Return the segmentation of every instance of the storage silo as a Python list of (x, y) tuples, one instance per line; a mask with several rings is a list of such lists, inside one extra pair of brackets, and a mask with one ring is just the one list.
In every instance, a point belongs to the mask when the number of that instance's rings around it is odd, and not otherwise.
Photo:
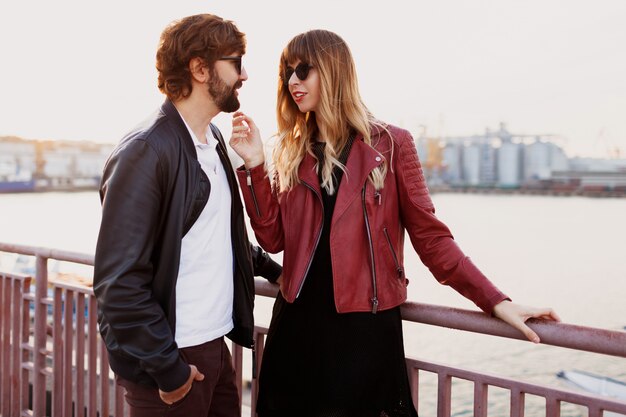
[(521, 178), (522, 157), (521, 146), (520, 144), (506, 141), (504, 141), (498, 150), (497, 165), (498, 165), (497, 170), (498, 174), (497, 185), (502, 188), (516, 188), (520, 186)]
[(524, 173), (523, 177), (525, 181), (534, 180), (543, 180), (551, 178), (551, 143), (543, 142), (536, 138), (534, 142), (524, 148)]
[(480, 144), (476, 143), (472, 143), (463, 147), (463, 155), (462, 159), (463, 173), (463, 179), (465, 184), (469, 186), (480, 186), (480, 174), (481, 152)]
[(551, 144), (551, 159), (550, 164), (551, 172), (564, 171), (569, 170), (569, 159), (562, 148), (555, 144)]
[(447, 143), (443, 150), (443, 168), (442, 179), (446, 182), (450, 184), (458, 185), (462, 183), (461, 169), (462, 167), (461, 163), (462, 157), (462, 146), (456, 143)]
[(496, 182), (496, 150), (490, 143), (484, 143), (480, 145), (481, 152), (480, 169), (480, 181), (481, 185), (486, 187), (493, 186)]

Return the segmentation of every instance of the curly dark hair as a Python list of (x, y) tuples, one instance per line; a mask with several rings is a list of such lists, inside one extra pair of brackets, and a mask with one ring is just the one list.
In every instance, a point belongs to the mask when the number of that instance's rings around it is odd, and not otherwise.
[(205, 65), (211, 69), (220, 56), (232, 54), (244, 55), (246, 45), (245, 34), (239, 31), (233, 22), (211, 14), (199, 14), (180, 19), (171, 23), (162, 33), (156, 56), (156, 68), (158, 72), (158, 89), (171, 100), (175, 101), (188, 96), (192, 91), (191, 76), (189, 69), (190, 60), (197, 57), (203, 60)]

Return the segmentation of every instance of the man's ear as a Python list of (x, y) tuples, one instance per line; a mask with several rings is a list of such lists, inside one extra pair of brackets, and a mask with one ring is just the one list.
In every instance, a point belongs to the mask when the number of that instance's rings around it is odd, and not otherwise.
[(195, 80), (201, 83), (207, 82), (210, 77), (208, 68), (205, 63), (202, 59), (198, 57), (193, 57), (189, 62), (189, 69), (192, 76)]

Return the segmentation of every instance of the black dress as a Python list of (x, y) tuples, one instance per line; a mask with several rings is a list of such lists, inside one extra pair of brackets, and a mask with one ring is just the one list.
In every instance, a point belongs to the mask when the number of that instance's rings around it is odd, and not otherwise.
[[(259, 417), (417, 417), (410, 395), (403, 344), (402, 325), (399, 308), (373, 313), (337, 313), (335, 306), (329, 241), (331, 220), (337, 193), (329, 195), (322, 189), (324, 216), (322, 234), (300, 294), (294, 303), (289, 303), (279, 294), (275, 302), (260, 372), (257, 410)], [(319, 162), (323, 160), (323, 143), (316, 143), (313, 148)], [(334, 174), (337, 189), (344, 172), (336, 167)], [(339, 158), (344, 165), (351, 146), (351, 141)]]

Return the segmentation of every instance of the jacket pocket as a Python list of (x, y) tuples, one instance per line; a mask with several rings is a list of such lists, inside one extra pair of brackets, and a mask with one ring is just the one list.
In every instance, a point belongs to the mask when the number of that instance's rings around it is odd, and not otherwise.
[(386, 227), (384, 227), (383, 230), (386, 240), (394, 262), (398, 278), (400, 279), (404, 278), (404, 270), (402, 266), (400, 264), (397, 256), (392, 244), (388, 231)]

